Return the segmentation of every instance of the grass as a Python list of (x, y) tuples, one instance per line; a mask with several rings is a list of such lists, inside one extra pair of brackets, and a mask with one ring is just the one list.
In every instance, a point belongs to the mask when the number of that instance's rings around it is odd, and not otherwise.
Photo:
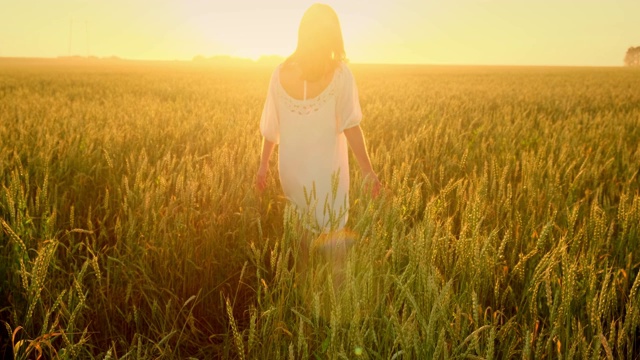
[(554, 358), (637, 359), (640, 352), (640, 94), (637, 90), (640, 72), (619, 68), (430, 67), (353, 65), (365, 117), (363, 125), (374, 165), (388, 192), (374, 201), (361, 187), (361, 175), (353, 168), (349, 228), (358, 236), (347, 260), (344, 283), (334, 289), (330, 269), (314, 255), (307, 276), (296, 270), (301, 238), (306, 236), (285, 207), (273, 163), (269, 190), (260, 197), (252, 190), (261, 141), (258, 125), (271, 68), (216, 68), (186, 64), (29, 61), (4, 61), (0, 71), (0, 274), (1, 350), (5, 357), (20, 359), (37, 357), (117, 359), (164, 358), (435, 358), (537, 359)]

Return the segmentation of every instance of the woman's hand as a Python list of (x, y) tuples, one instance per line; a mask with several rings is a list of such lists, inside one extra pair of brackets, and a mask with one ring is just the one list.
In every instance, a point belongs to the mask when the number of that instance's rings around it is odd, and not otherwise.
[(374, 199), (378, 197), (383, 188), (383, 187), (379, 179), (376, 174), (373, 171), (365, 175), (365, 181), (367, 185), (367, 187), (371, 192), (372, 196)]
[(259, 193), (263, 192), (267, 185), (267, 183), (268, 167), (262, 166), (261, 165), (257, 172), (256, 181), (256, 188)]
[(372, 196), (375, 198), (379, 197), (380, 192), (383, 187), (372, 167), (370, 159), (366, 148), (364, 136), (359, 125), (355, 126), (344, 130), (345, 136), (359, 164), (368, 188), (370, 188)]
[(256, 188), (259, 193), (263, 192), (267, 185), (267, 180), (269, 168), (269, 160), (273, 151), (275, 147), (275, 143), (269, 141), (265, 138), (263, 141), (262, 151), (260, 163), (256, 178)]

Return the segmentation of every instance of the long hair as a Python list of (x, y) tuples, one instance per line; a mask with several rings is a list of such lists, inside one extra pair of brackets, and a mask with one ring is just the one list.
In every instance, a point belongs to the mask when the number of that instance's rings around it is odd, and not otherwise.
[(336, 69), (345, 58), (345, 54), (344, 45), (341, 28), (337, 14), (330, 6), (323, 4), (313, 4), (304, 14), (299, 25), (297, 46), (295, 51), (285, 62), (285, 66), (295, 63), (301, 68), (302, 72), (301, 76), (303, 80), (314, 81), (318, 80), (328, 73)]

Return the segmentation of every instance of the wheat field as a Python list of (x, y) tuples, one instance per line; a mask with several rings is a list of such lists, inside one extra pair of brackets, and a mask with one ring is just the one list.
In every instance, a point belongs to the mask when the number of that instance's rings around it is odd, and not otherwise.
[(336, 287), (324, 260), (313, 260), (306, 277), (297, 271), (302, 233), (281, 195), (274, 156), (268, 190), (260, 196), (253, 190), (261, 143), (258, 123), (272, 68), (254, 66), (222, 68), (185, 63), (36, 60), (2, 60), (0, 68), (0, 183), (0, 352), (5, 358), (116, 359), (283, 359), (640, 359), (640, 71), (618, 68), (392, 66), (353, 65), (364, 115), (363, 126), (374, 168), (387, 188), (380, 198), (369, 197), (352, 157), (351, 211), (348, 226), (356, 236), (343, 269), (344, 281)]

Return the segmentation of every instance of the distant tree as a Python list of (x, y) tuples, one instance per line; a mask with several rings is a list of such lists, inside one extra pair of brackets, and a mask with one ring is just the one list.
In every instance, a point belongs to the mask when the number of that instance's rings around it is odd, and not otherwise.
[(627, 51), (624, 60), (625, 65), (628, 66), (640, 66), (640, 46), (636, 47), (630, 47)]
[(207, 61), (206, 60), (206, 58), (202, 55), (196, 55), (192, 60), (192, 61), (197, 62)]

